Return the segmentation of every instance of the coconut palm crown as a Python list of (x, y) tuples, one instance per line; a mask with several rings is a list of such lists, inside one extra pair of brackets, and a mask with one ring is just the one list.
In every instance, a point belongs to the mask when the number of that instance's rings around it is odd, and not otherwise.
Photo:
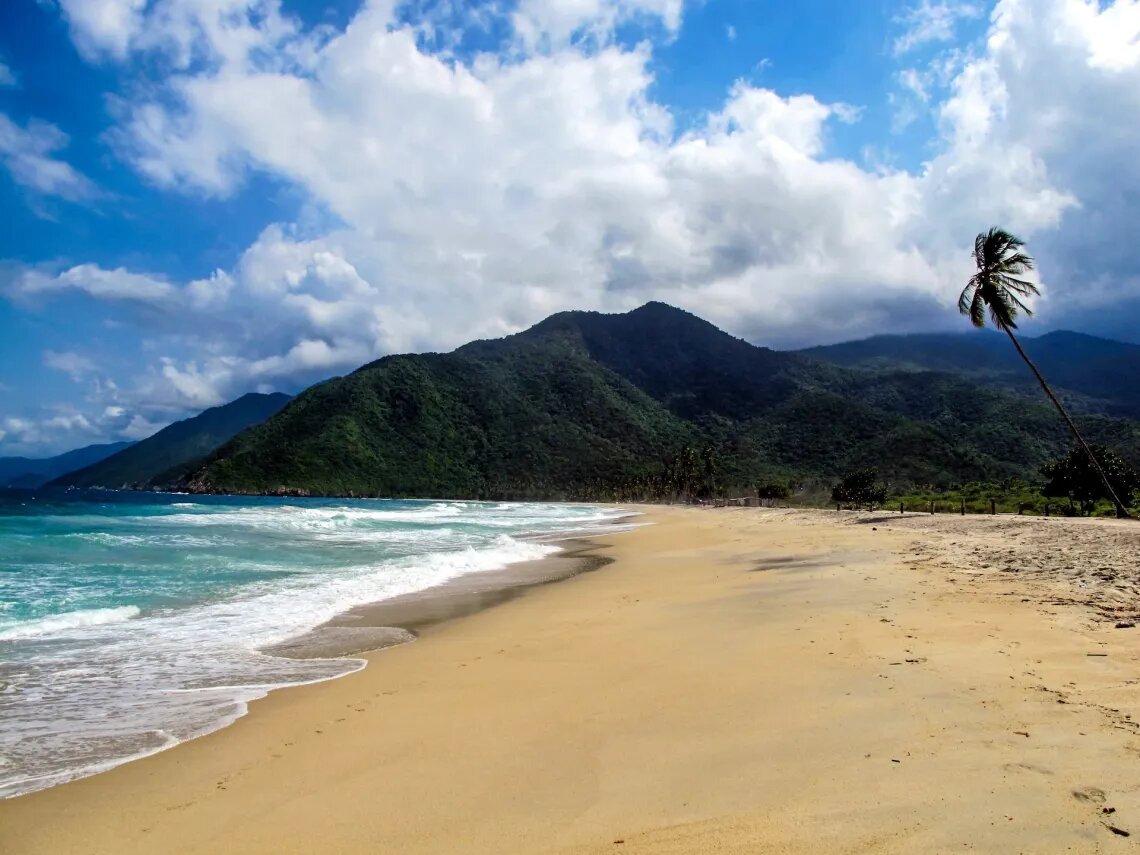
[(960, 312), (968, 316), (975, 327), (985, 327), (985, 313), (988, 308), (994, 326), (1002, 330), (1012, 330), (1017, 328), (1016, 318), (1020, 312), (1031, 317), (1032, 311), (1025, 301), (1040, 294), (1037, 286), (1021, 277), (1034, 268), (1034, 259), (1022, 251), (1025, 242), (1000, 228), (994, 227), (976, 237), (973, 256), (977, 267), (977, 273), (971, 278), (962, 292), (958, 303)]

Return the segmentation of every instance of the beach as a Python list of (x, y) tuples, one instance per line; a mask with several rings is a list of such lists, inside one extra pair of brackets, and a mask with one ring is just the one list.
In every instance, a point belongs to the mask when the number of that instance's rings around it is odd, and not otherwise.
[(332, 681), (273, 692), (227, 729), (98, 775), (0, 803), (0, 853), (567, 852), (1128, 852), (1140, 835), (1140, 628), (1140, 525), (1117, 521), (648, 507), (638, 529), (595, 536), (572, 557), (595, 572), (554, 572), (516, 596), (497, 596), (413, 622), (417, 640), (367, 654), (368, 668)]

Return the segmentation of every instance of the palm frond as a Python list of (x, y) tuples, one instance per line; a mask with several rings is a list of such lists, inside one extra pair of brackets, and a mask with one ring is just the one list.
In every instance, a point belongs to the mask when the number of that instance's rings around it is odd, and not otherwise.
[(976, 289), (974, 293), (969, 309), (969, 314), (971, 322), (975, 327), (980, 328), (984, 327), (985, 323), (985, 310), (986, 304), (981, 289)]
[(1011, 292), (1007, 296), (1012, 304), (1011, 308), (1014, 318), (1018, 312), (1022, 312), (1027, 316), (1032, 316), (1034, 311), (1027, 305), (1015, 294)]
[(984, 268), (986, 237), (986, 233), (979, 233), (976, 237), (973, 256), (978, 268), (980, 269)]
[(965, 315), (970, 313), (970, 305), (978, 287), (977, 276), (971, 278), (961, 293), (958, 303), (959, 312)]
[(991, 303), (989, 307), (991, 319), (996, 327), (1002, 330), (1013, 330), (1017, 329), (1016, 319), (1016, 312), (1010, 304), (998, 303)]
[(1017, 252), (1004, 258), (1001, 267), (1009, 272), (1020, 273), (1034, 268), (1034, 259), (1026, 254), (1021, 252)]
[(993, 277), (996, 286), (1005, 290), (1016, 293), (1024, 297), (1037, 296), (1040, 294), (1038, 287), (1032, 282), (1003, 274), (998, 274)]

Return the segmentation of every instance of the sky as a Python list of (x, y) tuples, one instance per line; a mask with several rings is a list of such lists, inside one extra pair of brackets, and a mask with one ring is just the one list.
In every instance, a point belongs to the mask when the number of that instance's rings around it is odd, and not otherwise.
[(1043, 294), (1025, 334), (1065, 328), (1140, 342), (1140, 0), (432, 0), (4, 0), (0, 9), (0, 455), (42, 456), (92, 443), (145, 437), (167, 423), (253, 391), (295, 391), (389, 353), (450, 349), (472, 339), (508, 335), (566, 308), (624, 312), (652, 299), (677, 304), (756, 344), (788, 349), (885, 333), (964, 329), (955, 301), (971, 272), (973, 235), (994, 224), (1019, 234), (1036, 257)]

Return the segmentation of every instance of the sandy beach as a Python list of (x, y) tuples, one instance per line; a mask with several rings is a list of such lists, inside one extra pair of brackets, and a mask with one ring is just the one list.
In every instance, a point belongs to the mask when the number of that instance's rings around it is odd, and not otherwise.
[[(574, 557), (608, 565), (473, 608), (463, 605), (415, 626), (419, 639), (369, 654), (368, 668), (333, 682), (275, 692), (230, 728), (103, 774), (0, 803), (0, 853), (731, 852), (826, 853), (1131, 852), (1140, 838), (1140, 630), (1140, 547), (1140, 525), (1111, 521), (655, 507), (645, 509), (648, 526), (604, 536)], [(366, 624), (400, 621), (373, 615)]]

